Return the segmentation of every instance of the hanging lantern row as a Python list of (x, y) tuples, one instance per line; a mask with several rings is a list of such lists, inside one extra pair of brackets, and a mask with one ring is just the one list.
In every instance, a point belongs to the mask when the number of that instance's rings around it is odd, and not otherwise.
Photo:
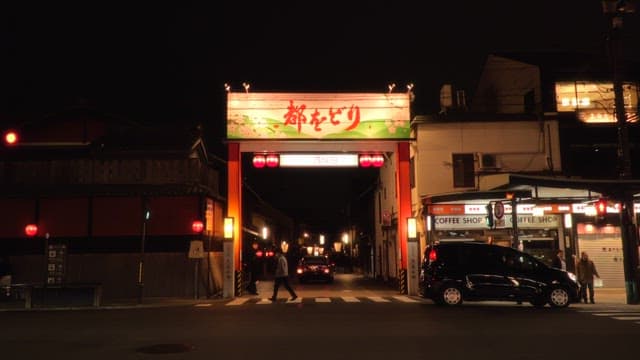
[[(280, 155), (276, 154), (254, 154), (252, 161), (254, 167), (257, 168), (275, 168), (280, 166)], [(366, 153), (367, 154), (358, 154), (358, 163), (359, 167), (373, 167), (378, 168), (384, 166), (384, 155), (380, 153), (374, 153), (370, 154)]]
[(271, 168), (278, 167), (279, 165), (279, 155), (275, 154), (255, 154), (253, 158), (253, 163), (254, 167), (259, 168), (264, 168), (265, 166)]
[(381, 154), (363, 154), (359, 155), (359, 163), (360, 167), (377, 167), (377, 168), (381, 167), (384, 163), (384, 156)]

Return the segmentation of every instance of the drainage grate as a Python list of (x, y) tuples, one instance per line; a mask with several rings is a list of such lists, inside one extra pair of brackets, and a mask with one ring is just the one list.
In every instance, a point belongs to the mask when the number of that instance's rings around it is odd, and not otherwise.
[(194, 345), (182, 344), (158, 344), (137, 348), (136, 352), (148, 354), (163, 354), (182, 353), (191, 351), (195, 349)]

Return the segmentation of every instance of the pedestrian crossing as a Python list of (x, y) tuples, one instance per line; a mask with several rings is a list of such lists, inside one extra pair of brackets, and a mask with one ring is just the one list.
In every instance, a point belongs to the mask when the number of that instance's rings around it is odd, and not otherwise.
[(632, 322), (636, 324), (640, 324), (640, 310), (634, 310), (612, 309), (607, 310), (599, 309), (595, 309), (591, 310), (584, 310), (580, 312), (588, 313), (597, 317), (607, 317), (616, 320), (628, 322)]
[(337, 297), (298, 297), (297, 299), (293, 300), (285, 298), (280, 298), (273, 302), (267, 298), (243, 298), (241, 297), (233, 299), (225, 304), (227, 306), (258, 305), (289, 304), (298, 304), (303, 303), (307, 304), (350, 303), (423, 303), (425, 301), (408, 296), (398, 295), (385, 297), (381, 296), (375, 296), (355, 297), (351, 296)]

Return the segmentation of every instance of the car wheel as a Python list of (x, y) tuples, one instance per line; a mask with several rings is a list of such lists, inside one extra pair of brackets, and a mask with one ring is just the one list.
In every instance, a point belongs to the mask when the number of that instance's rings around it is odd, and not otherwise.
[(458, 286), (452, 285), (445, 285), (440, 292), (439, 303), (450, 306), (457, 306), (462, 304), (463, 300), (462, 292)]
[(557, 288), (552, 288), (548, 295), (549, 303), (552, 307), (556, 308), (560, 308), (567, 307), (570, 302), (570, 298), (569, 294), (567, 290), (561, 287), (555, 287)]

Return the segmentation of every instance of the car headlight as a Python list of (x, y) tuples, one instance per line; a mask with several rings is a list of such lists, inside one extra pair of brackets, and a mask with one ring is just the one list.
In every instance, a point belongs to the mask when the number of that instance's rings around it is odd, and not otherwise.
[(576, 275), (571, 272), (567, 272), (567, 277), (568, 275), (569, 279), (575, 282), (577, 282), (577, 278)]

